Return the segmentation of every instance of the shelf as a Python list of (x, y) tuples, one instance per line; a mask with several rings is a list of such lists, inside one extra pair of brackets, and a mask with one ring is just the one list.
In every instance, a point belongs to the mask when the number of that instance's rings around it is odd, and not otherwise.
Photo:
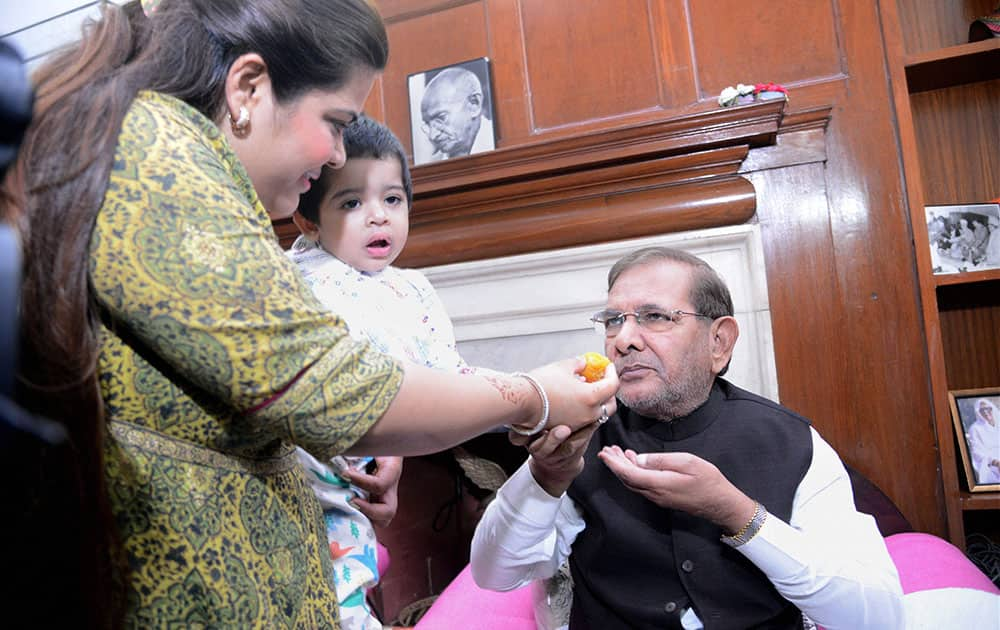
[(934, 275), (934, 280), (936, 287), (963, 284), (969, 284), (979, 282), (983, 282), (1000, 279), (1000, 269), (992, 269), (988, 270)]
[(960, 495), (961, 506), (963, 511), (980, 510), (1000, 510), (1000, 491), (988, 492), (974, 493), (962, 491)]
[(914, 93), (1000, 78), (1000, 37), (989, 40), (949, 47), (929, 52), (906, 56), (904, 64), (909, 93)]

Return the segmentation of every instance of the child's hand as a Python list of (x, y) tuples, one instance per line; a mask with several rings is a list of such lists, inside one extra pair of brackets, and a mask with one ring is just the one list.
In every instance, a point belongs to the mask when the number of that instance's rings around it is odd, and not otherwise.
[(401, 476), (403, 457), (375, 457), (376, 469), (370, 474), (363, 471), (347, 469), (341, 472), (341, 476), (354, 485), (368, 492), (368, 499), (355, 498), (350, 502), (376, 526), (381, 527), (388, 527), (398, 508), (398, 485)]

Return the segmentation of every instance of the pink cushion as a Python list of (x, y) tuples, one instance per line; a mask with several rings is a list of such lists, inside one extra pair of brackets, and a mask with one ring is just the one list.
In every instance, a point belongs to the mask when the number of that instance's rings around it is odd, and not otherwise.
[(445, 589), (431, 607), (414, 627), (415, 630), (451, 630), (474, 627), (478, 630), (536, 630), (532, 601), (531, 587), (527, 586), (508, 592), (497, 592), (481, 589), (475, 583), (471, 575), (471, 569), (468, 564)]
[(968, 588), (999, 594), (1000, 589), (957, 548), (941, 538), (926, 533), (902, 533), (889, 536), (885, 540), (888, 551), (898, 570), (904, 593), (949, 587)]
[(388, 549), (380, 543), (376, 541), (377, 553), (376, 564), (379, 577), (380, 576), (384, 576), (390, 564), (390, 555)]
[[(470, 619), (475, 619), (477, 630), (535, 630), (530, 586), (502, 593), (480, 589), (471, 578), (470, 566), (466, 567), (443, 592), (416, 626), (414, 630), (451, 630), (468, 626)], [(898, 571), (904, 593), (946, 588), (967, 588), (1000, 594), (1000, 590), (960, 550), (941, 538), (925, 533), (898, 533), (885, 538), (888, 551)]]

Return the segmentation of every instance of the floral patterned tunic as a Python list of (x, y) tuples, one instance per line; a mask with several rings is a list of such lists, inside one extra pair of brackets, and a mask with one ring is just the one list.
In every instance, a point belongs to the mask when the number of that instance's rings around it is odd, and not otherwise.
[(146, 91), (137, 97), (123, 123), (108, 186), (91, 241), (90, 276), (104, 324), (98, 370), (109, 423), (106, 469), (113, 508), (129, 560), (129, 626), (134, 627), (339, 627), (321, 512), (294, 458), (294, 444), (325, 460), (354, 444), (385, 411), (401, 385), (402, 369), (395, 361), (348, 337), (344, 325), (317, 302), (290, 261), (285, 258), (245, 170), (215, 124), (179, 100)]

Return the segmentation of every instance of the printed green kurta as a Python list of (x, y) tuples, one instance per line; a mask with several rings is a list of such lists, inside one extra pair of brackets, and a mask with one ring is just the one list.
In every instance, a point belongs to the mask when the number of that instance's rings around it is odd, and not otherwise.
[(216, 125), (188, 106), (171, 97), (145, 92), (137, 98), (123, 122), (105, 199), (91, 241), (90, 273), (97, 300), (105, 314), (98, 370), (109, 423), (107, 470), (112, 503), (130, 564), (129, 625), (133, 627), (339, 627), (329, 557), (319, 506), (294, 461), (294, 443), (324, 460), (355, 443), (384, 412), (400, 387), (403, 370), (393, 360), (351, 340), (340, 320), (325, 311), (283, 254), (246, 173)]

